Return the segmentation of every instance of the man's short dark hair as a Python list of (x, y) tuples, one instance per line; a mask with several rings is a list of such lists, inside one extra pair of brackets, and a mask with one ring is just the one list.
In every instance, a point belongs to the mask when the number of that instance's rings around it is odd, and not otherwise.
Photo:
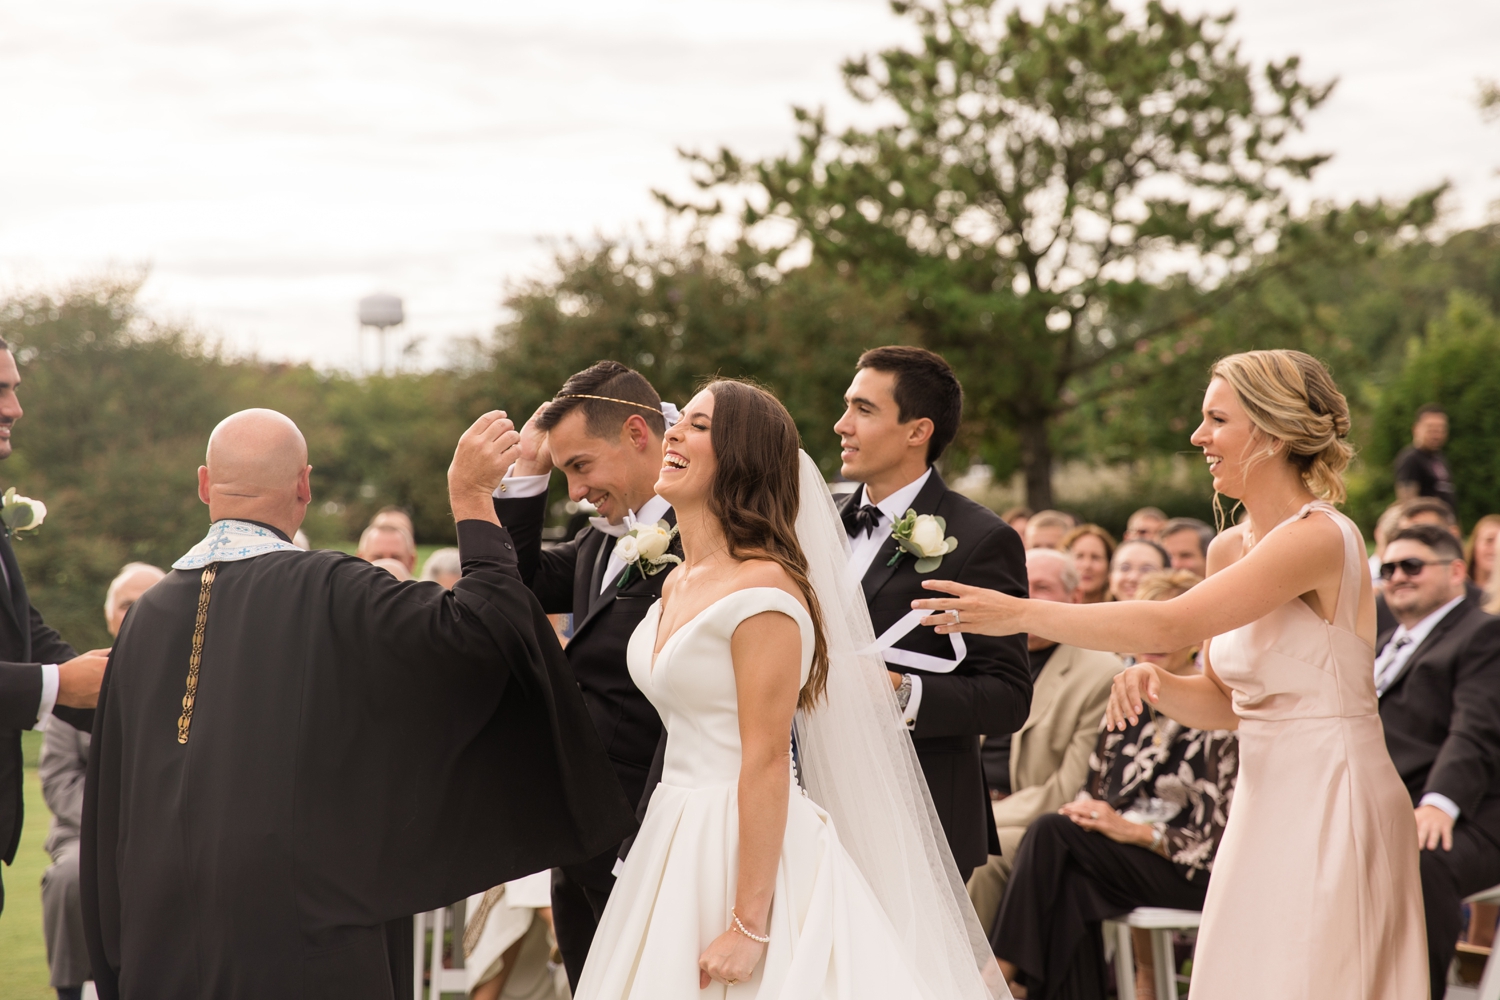
[(1436, 497), (1418, 497), (1406, 502), (1401, 511), (1401, 519), (1407, 519), (1425, 513), (1434, 514), (1441, 518), (1446, 525), (1456, 527), (1458, 522), (1453, 508), (1445, 501)]
[(1208, 547), (1216, 535), (1214, 528), (1200, 519), (1188, 517), (1178, 517), (1166, 521), (1157, 533), (1157, 539), (1163, 541), (1171, 535), (1190, 530), (1197, 534), (1200, 542), (1200, 553), (1206, 556)]
[(1434, 403), (1429, 403), (1418, 408), (1415, 419), (1419, 420), (1423, 417), (1429, 415), (1438, 415), (1447, 418), (1447, 413), (1443, 407)]
[(1387, 542), (1387, 548), (1392, 543), (1403, 540), (1411, 540), (1430, 548), (1438, 558), (1458, 561), (1462, 561), (1464, 556), (1461, 544), (1450, 532), (1434, 525), (1424, 524), (1410, 526), (1395, 533)]
[(903, 423), (922, 418), (930, 419), (934, 424), (926, 458), (928, 465), (935, 463), (956, 436), (961, 420), (963, 404), (963, 389), (954, 371), (945, 359), (932, 351), (912, 346), (886, 346), (865, 351), (858, 360), (857, 368), (891, 373), (894, 377), (893, 395), (898, 408), (898, 420)]
[(549, 431), (575, 410), (583, 413), (587, 432), (591, 436), (613, 440), (618, 437), (623, 424), (632, 415), (641, 416), (655, 436), (662, 436), (666, 429), (659, 395), (646, 378), (634, 370), (616, 361), (603, 360), (569, 377), (537, 422), (539, 430)]

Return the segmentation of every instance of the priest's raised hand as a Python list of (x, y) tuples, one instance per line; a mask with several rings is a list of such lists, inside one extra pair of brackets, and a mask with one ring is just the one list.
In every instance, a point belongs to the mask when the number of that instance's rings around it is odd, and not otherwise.
[(98, 991), (106, 999), (389, 997), (411, 994), (410, 916), (535, 871), (592, 857), (628, 833), (633, 819), (544, 614), (516, 572), (515, 555), (488, 499), (515, 456), (516, 432), (502, 413), (485, 414), (461, 438), (448, 476), (464, 575), (450, 592), (435, 583), (400, 582), (378, 567), (334, 551), (302, 552), (289, 542), (312, 498), (306, 444), (293, 422), (272, 410), (247, 410), (225, 419), (210, 437), (198, 489), (213, 522), (205, 538), (132, 608), (117, 640), (99, 699), (84, 809), (81, 861), (86, 932)]

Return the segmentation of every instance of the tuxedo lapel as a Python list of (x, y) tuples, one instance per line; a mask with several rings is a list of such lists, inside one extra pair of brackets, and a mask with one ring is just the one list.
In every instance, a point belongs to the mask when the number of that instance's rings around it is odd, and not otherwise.
[(1399, 671), (1391, 680), (1386, 689), (1387, 696), (1401, 684), (1417, 662), (1458, 623), (1468, 614), (1473, 605), (1470, 600), (1466, 599), (1451, 610), (1438, 622), (1420, 644), (1405, 661)]
[[(891, 565), (893, 558), (901, 549), (892, 535), (887, 538), (868, 568), (862, 580), (862, 587), (867, 603), (871, 602), (894, 575), (900, 565)], [(928, 479), (911, 504), (911, 508), (919, 514), (933, 514), (947, 489), (944, 482), (934, 468)], [(855, 497), (861, 495), (857, 490)]]
[[(582, 620), (575, 624), (574, 635), (612, 604), (621, 589), (614, 584), (618, 579), (618, 573), (605, 585), (604, 575), (615, 540), (611, 537), (595, 532), (602, 541), (595, 552), (586, 612)], [(675, 526), (675, 512), (669, 508), (663, 519), (671, 526)], [(674, 538), (669, 552), (681, 555), (680, 542)], [(627, 589), (642, 581), (637, 580), (627, 585)]]
[(24, 648), (20, 661), (24, 662), (30, 655), (30, 629), (22, 624), (23, 610), (29, 604), (20, 568), (16, 560), (8, 532), (0, 528), (0, 557), (3, 561), (9, 584), (6, 600), (0, 603), (15, 624)]

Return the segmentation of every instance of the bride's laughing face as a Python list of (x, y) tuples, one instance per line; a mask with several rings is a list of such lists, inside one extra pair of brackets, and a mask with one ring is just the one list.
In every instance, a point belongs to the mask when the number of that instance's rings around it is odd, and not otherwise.
[(676, 507), (704, 501), (708, 495), (717, 469), (711, 434), (714, 400), (713, 394), (706, 390), (699, 393), (684, 407), (682, 418), (665, 435), (663, 441), (663, 462), (655, 492)]

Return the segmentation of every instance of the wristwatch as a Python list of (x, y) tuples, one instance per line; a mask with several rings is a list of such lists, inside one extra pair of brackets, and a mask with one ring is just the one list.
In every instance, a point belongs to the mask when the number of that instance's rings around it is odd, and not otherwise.
[(898, 705), (902, 712), (906, 710), (910, 701), (913, 686), (912, 682), (911, 675), (903, 673), (901, 683), (895, 692)]

